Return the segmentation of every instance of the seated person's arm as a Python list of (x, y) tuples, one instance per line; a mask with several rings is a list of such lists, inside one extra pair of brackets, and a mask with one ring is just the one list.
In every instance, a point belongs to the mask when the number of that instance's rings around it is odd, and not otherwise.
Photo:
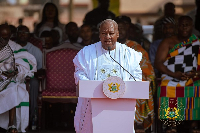
[(167, 75), (180, 80), (186, 80), (187, 78), (184, 73), (180, 72), (181, 71), (174, 72), (170, 71), (164, 64), (165, 60), (166, 61), (169, 50), (169, 39), (164, 39), (166, 40), (163, 40), (159, 46), (156, 54), (155, 62), (154, 66), (155, 64), (156, 69), (162, 73), (167, 74)]
[[(135, 75), (133, 75), (136, 81), (142, 81), (142, 73), (141, 66), (139, 64), (138, 67), (135, 69), (134, 74)], [(133, 81), (134, 81), (133, 77), (130, 77), (130, 80)]]

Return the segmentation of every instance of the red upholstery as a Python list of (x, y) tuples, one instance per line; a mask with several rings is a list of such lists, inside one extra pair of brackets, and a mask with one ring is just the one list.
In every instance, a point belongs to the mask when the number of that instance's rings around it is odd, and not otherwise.
[(64, 97), (62, 98), (67, 97), (76, 96), (76, 87), (74, 78), (74, 74), (75, 68), (73, 63), (73, 59), (77, 53), (78, 52), (77, 50), (69, 49), (58, 49), (60, 50), (53, 51), (46, 54), (46, 89), (42, 92), (42, 96), (43, 98), (47, 97), (50, 98), (57, 97), (59, 98)]
[(33, 44), (33, 45), (37, 47), (42, 51), (43, 51), (43, 45), (44, 41), (43, 43), (42, 39), (36, 38), (34, 37), (30, 37), (29, 42)]

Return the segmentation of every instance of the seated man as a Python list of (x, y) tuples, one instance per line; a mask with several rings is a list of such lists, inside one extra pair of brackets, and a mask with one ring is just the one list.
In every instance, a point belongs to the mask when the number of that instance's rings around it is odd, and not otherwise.
[[(150, 46), (149, 53), (149, 57), (153, 67), (154, 67), (155, 56), (156, 56), (157, 49), (163, 39), (166, 38), (170, 37), (176, 34), (176, 24), (174, 19), (169, 17), (166, 17), (162, 19), (162, 31), (163, 35), (162, 39), (159, 39), (152, 42)], [(156, 71), (158, 70), (154, 68), (155, 73), (157, 78), (160, 78), (160, 75), (158, 71)]]
[(123, 20), (118, 20), (117, 23), (118, 23), (119, 35), (118, 41), (123, 44), (125, 44), (129, 47), (133, 48), (135, 51), (143, 53), (142, 54), (142, 59), (140, 65), (140, 66), (142, 70), (142, 80), (144, 81), (148, 81), (153, 83), (152, 86), (149, 87), (149, 99), (137, 99), (135, 119), (136, 123), (137, 126), (135, 127), (136, 133), (142, 130), (143, 130), (143, 132), (150, 127), (153, 122), (154, 114), (154, 110), (153, 93), (154, 93), (156, 89), (155, 82), (155, 76), (153, 68), (150, 61), (148, 57), (148, 53), (143, 49), (141, 45), (134, 41), (128, 40), (128, 30), (126, 24)]
[[(130, 48), (123, 44), (123, 45), (117, 42), (117, 38), (119, 37), (118, 26), (116, 22), (110, 19), (106, 19), (101, 23), (99, 31), (100, 33), (99, 37), (101, 41), (98, 42), (85, 47), (81, 50), (79, 52), (75, 57), (73, 61), (75, 66), (75, 83), (78, 84), (79, 80), (104, 80), (111, 76), (116, 76), (121, 78), (125, 81), (134, 81), (134, 77), (138, 81), (142, 81), (142, 71), (139, 64), (142, 58), (142, 54)], [(78, 102), (75, 114), (74, 121), (75, 129), (77, 133), (92, 133), (93, 131), (92, 121), (91, 108), (91, 100), (88, 98), (78, 98)], [(110, 55), (131, 73), (133, 77), (128, 73), (121, 68), (116, 62), (111, 59), (108, 48), (110, 48)]]
[[(30, 33), (28, 27), (24, 26), (25, 25), (20, 25), (17, 30), (17, 40), (16, 40), (18, 44), (22, 46), (23, 49), (25, 49), (36, 58), (37, 64), (37, 68), (38, 72), (36, 73), (39, 73), (42, 68), (42, 53), (40, 49), (29, 42), (28, 41), (30, 37)], [(30, 89), (31, 105), (30, 104), (31, 115), (30, 113), (31, 117), (30, 118), (32, 119), (34, 115), (35, 111), (36, 109), (37, 111), (37, 102), (39, 86), (39, 81), (36, 76), (38, 74), (35, 74), (35, 77), (31, 78), (30, 81)]]
[(45, 48), (47, 49), (51, 49), (52, 48), (54, 43), (59, 42), (57, 41), (56, 40), (53, 35), (51, 31), (43, 31), (41, 34), (40, 38), (44, 38), (45, 42)]
[[(174, 108), (180, 110), (179, 116), (177, 116), (176, 120), (196, 120), (200, 120), (200, 116), (198, 115), (200, 111), (199, 100), (200, 102), (199, 88), (200, 84), (199, 80), (200, 72), (199, 68), (200, 64), (199, 53), (200, 53), (199, 49), (200, 43), (198, 38), (192, 33), (193, 25), (192, 19), (188, 16), (181, 16), (178, 21), (178, 34), (169, 38), (164, 39), (159, 46), (157, 52), (155, 60), (155, 67), (162, 73), (161, 78), (161, 83), (159, 89), (158, 87), (159, 105), (160, 119), (164, 120), (165, 119), (175, 119), (175, 117), (169, 117), (167, 112), (173, 113)], [(176, 132), (176, 122), (172, 120), (171, 122), (172, 128), (168, 131), (172, 132)], [(191, 129), (199, 127), (193, 121)], [(165, 109), (169, 107), (169, 110), (162, 110), (163, 106)]]
[(69, 38), (62, 43), (61, 44), (61, 45), (65, 45), (69, 48), (75, 49), (78, 50), (82, 49), (84, 47), (80, 44), (82, 41), (82, 40), (79, 36), (79, 29), (76, 23), (74, 22), (69, 22), (67, 25), (66, 23), (65, 30), (68, 37)]
[[(4, 128), (5, 129), (10, 133), (25, 132), (26, 127), (28, 126), (29, 118), (29, 95), (26, 89), (25, 80), (25, 76), (33, 77), (35, 72), (37, 71), (36, 66), (36, 61), (35, 57), (30, 54), (24, 49), (23, 50), (21, 46), (10, 40), (11, 32), (9, 26), (5, 24), (1, 24), (3, 25), (0, 25), (0, 36), (2, 41), (0, 43), (1, 44), (0, 59), (1, 80), (0, 82), (1, 86), (0, 91), (0, 127)], [(9, 59), (14, 55), (14, 59)], [(11, 50), (8, 49), (11, 48)], [(6, 83), (6, 85), (3, 84)]]

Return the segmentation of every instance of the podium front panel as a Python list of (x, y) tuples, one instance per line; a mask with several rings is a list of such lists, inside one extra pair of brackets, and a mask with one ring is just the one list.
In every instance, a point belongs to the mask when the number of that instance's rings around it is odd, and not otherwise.
[(134, 99), (110, 99), (94, 98), (96, 99), (91, 99), (92, 111), (92, 117), (93, 129), (93, 133), (133, 133), (134, 125), (134, 120), (135, 110), (136, 100)]

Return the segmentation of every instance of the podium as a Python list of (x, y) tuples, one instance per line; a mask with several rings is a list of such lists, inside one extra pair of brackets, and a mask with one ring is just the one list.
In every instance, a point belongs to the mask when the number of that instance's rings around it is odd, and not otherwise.
[(124, 81), (126, 86), (126, 90), (124, 94), (121, 98), (115, 99), (111, 99), (106, 96), (103, 92), (103, 81), (91, 80), (80, 80), (79, 83), (79, 87), (77, 91), (77, 96), (81, 97), (82, 98), (91, 98), (92, 114), (93, 133), (133, 133), (134, 121), (135, 117), (135, 113), (136, 99), (149, 99), (149, 82), (147, 81)]

